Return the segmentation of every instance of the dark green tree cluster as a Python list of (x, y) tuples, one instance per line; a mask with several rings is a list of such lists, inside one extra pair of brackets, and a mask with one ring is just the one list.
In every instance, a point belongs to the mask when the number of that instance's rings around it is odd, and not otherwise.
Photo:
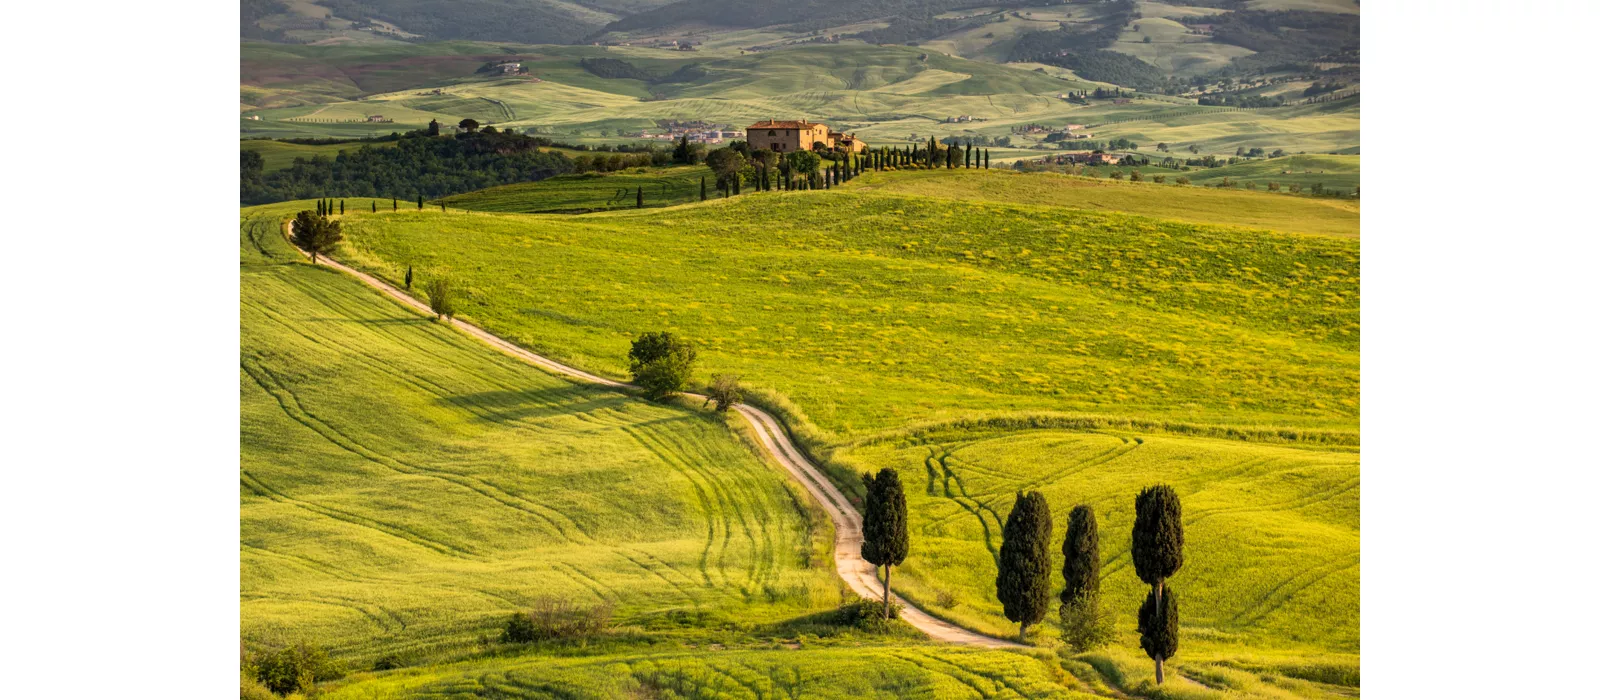
[(652, 400), (664, 400), (684, 390), (691, 380), (697, 353), (689, 342), (668, 332), (653, 332), (643, 334), (633, 342), (629, 353), (630, 369), (634, 383), (643, 389), (645, 396)]
[[(352, 197), (413, 196), (441, 197), (505, 184), (532, 181), (572, 171), (573, 163), (560, 153), (539, 150), (536, 138), (506, 133), (473, 133), (447, 137), (430, 137), (418, 132), (396, 140), (394, 147), (376, 148), (367, 146), (339, 153), (336, 157), (297, 158), (291, 167), (269, 173), (241, 173), (241, 203), (258, 204), (313, 197), (330, 192)], [(241, 155), (241, 168), (249, 157)]]
[(907, 525), (907, 510), (904, 492), (896, 470), (884, 467), (875, 476), (864, 472), (861, 477), (866, 490), (863, 515), (861, 555), (863, 559), (883, 569), (884, 618), (891, 616), (891, 600), (890, 596), (892, 568), (901, 564), (909, 553), (909, 537)]

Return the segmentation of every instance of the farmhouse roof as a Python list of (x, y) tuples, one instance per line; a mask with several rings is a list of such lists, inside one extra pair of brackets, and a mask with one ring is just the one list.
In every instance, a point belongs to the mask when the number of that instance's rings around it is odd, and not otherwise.
[(794, 120), (766, 120), (751, 125), (746, 129), (807, 129), (819, 125), (805, 120), (792, 121)]

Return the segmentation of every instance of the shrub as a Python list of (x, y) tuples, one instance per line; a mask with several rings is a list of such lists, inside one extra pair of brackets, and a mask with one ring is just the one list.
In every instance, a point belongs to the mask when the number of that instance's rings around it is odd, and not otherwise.
[(1109, 174), (1111, 178), (1117, 180), (1121, 180), (1125, 177), (1123, 171), (1113, 171)]
[(373, 669), (377, 671), (392, 670), (405, 665), (397, 654), (388, 654), (381, 657), (374, 662)]
[(589, 607), (577, 606), (569, 600), (551, 597), (540, 597), (528, 611), (514, 613), (507, 621), (501, 635), (501, 641), (507, 643), (525, 643), (553, 640), (587, 639), (609, 630), (614, 607), (608, 602)]
[(1190, 179), (1185, 176), (1180, 176), (1174, 181), (1180, 185), (1186, 185), (1190, 184)]
[(725, 412), (742, 401), (742, 390), (739, 383), (739, 377), (735, 375), (720, 374), (713, 377), (712, 381), (707, 390), (707, 402), (715, 402), (717, 412)]
[(1157, 175), (1152, 178), (1154, 183), (1160, 184), (1165, 182), (1166, 178), (1164, 175)]
[(890, 620), (900, 619), (902, 608), (899, 604), (890, 603), (886, 609), (882, 602), (857, 598), (844, 604), (836, 612), (837, 624), (854, 628), (866, 632), (878, 634), (886, 633), (891, 630)]
[(1131, 172), (1129, 177), (1130, 181), (1138, 182), (1144, 179), (1140, 171), (1136, 170)]
[(1060, 613), (1062, 629), (1062, 640), (1078, 653), (1088, 652), (1105, 646), (1114, 641), (1116, 636), (1116, 623), (1114, 615), (1108, 610), (1100, 606), (1098, 600), (1092, 596), (1086, 595), (1060, 606)]
[(316, 682), (340, 678), (343, 674), (343, 668), (328, 657), (326, 651), (317, 646), (302, 642), (294, 645), (271, 651), (260, 652), (248, 661), (248, 666), (254, 669), (256, 680), (272, 692), (283, 695), (299, 691), (310, 691)]

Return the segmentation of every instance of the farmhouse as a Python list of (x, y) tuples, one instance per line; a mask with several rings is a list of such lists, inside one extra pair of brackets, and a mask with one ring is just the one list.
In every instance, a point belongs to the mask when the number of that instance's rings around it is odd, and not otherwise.
[(770, 150), (778, 152), (791, 152), (799, 150), (832, 149), (844, 150), (855, 153), (866, 150), (867, 144), (852, 134), (832, 132), (827, 125), (803, 120), (794, 121), (766, 120), (751, 125), (746, 129), (748, 145), (755, 150)]

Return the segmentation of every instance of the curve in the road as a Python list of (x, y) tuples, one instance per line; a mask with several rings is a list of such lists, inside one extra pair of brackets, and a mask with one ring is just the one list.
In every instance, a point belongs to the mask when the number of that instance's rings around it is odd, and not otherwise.
[[(741, 403), (735, 408), (753, 427), (763, 449), (792, 475), (825, 510), (835, 526), (834, 560), (838, 574), (856, 594), (866, 599), (882, 599), (882, 585), (876, 574), (876, 567), (861, 557), (862, 519), (847, 499), (797, 448), (777, 419), (761, 409)], [(892, 592), (892, 599), (902, 607), (901, 618), (935, 640), (984, 648), (1027, 648), (1017, 643), (976, 633), (931, 616)], [(505, 353), (550, 372), (589, 382), (617, 388), (633, 388), (627, 384), (582, 371), (528, 351), (472, 324), (454, 319), (445, 319), (448, 323)], [(426, 315), (434, 315), (428, 305), (380, 279), (320, 255), (316, 263), (345, 272), (397, 301)], [(705, 398), (691, 393), (691, 398)], [(287, 220), (283, 226), (287, 235)]]

